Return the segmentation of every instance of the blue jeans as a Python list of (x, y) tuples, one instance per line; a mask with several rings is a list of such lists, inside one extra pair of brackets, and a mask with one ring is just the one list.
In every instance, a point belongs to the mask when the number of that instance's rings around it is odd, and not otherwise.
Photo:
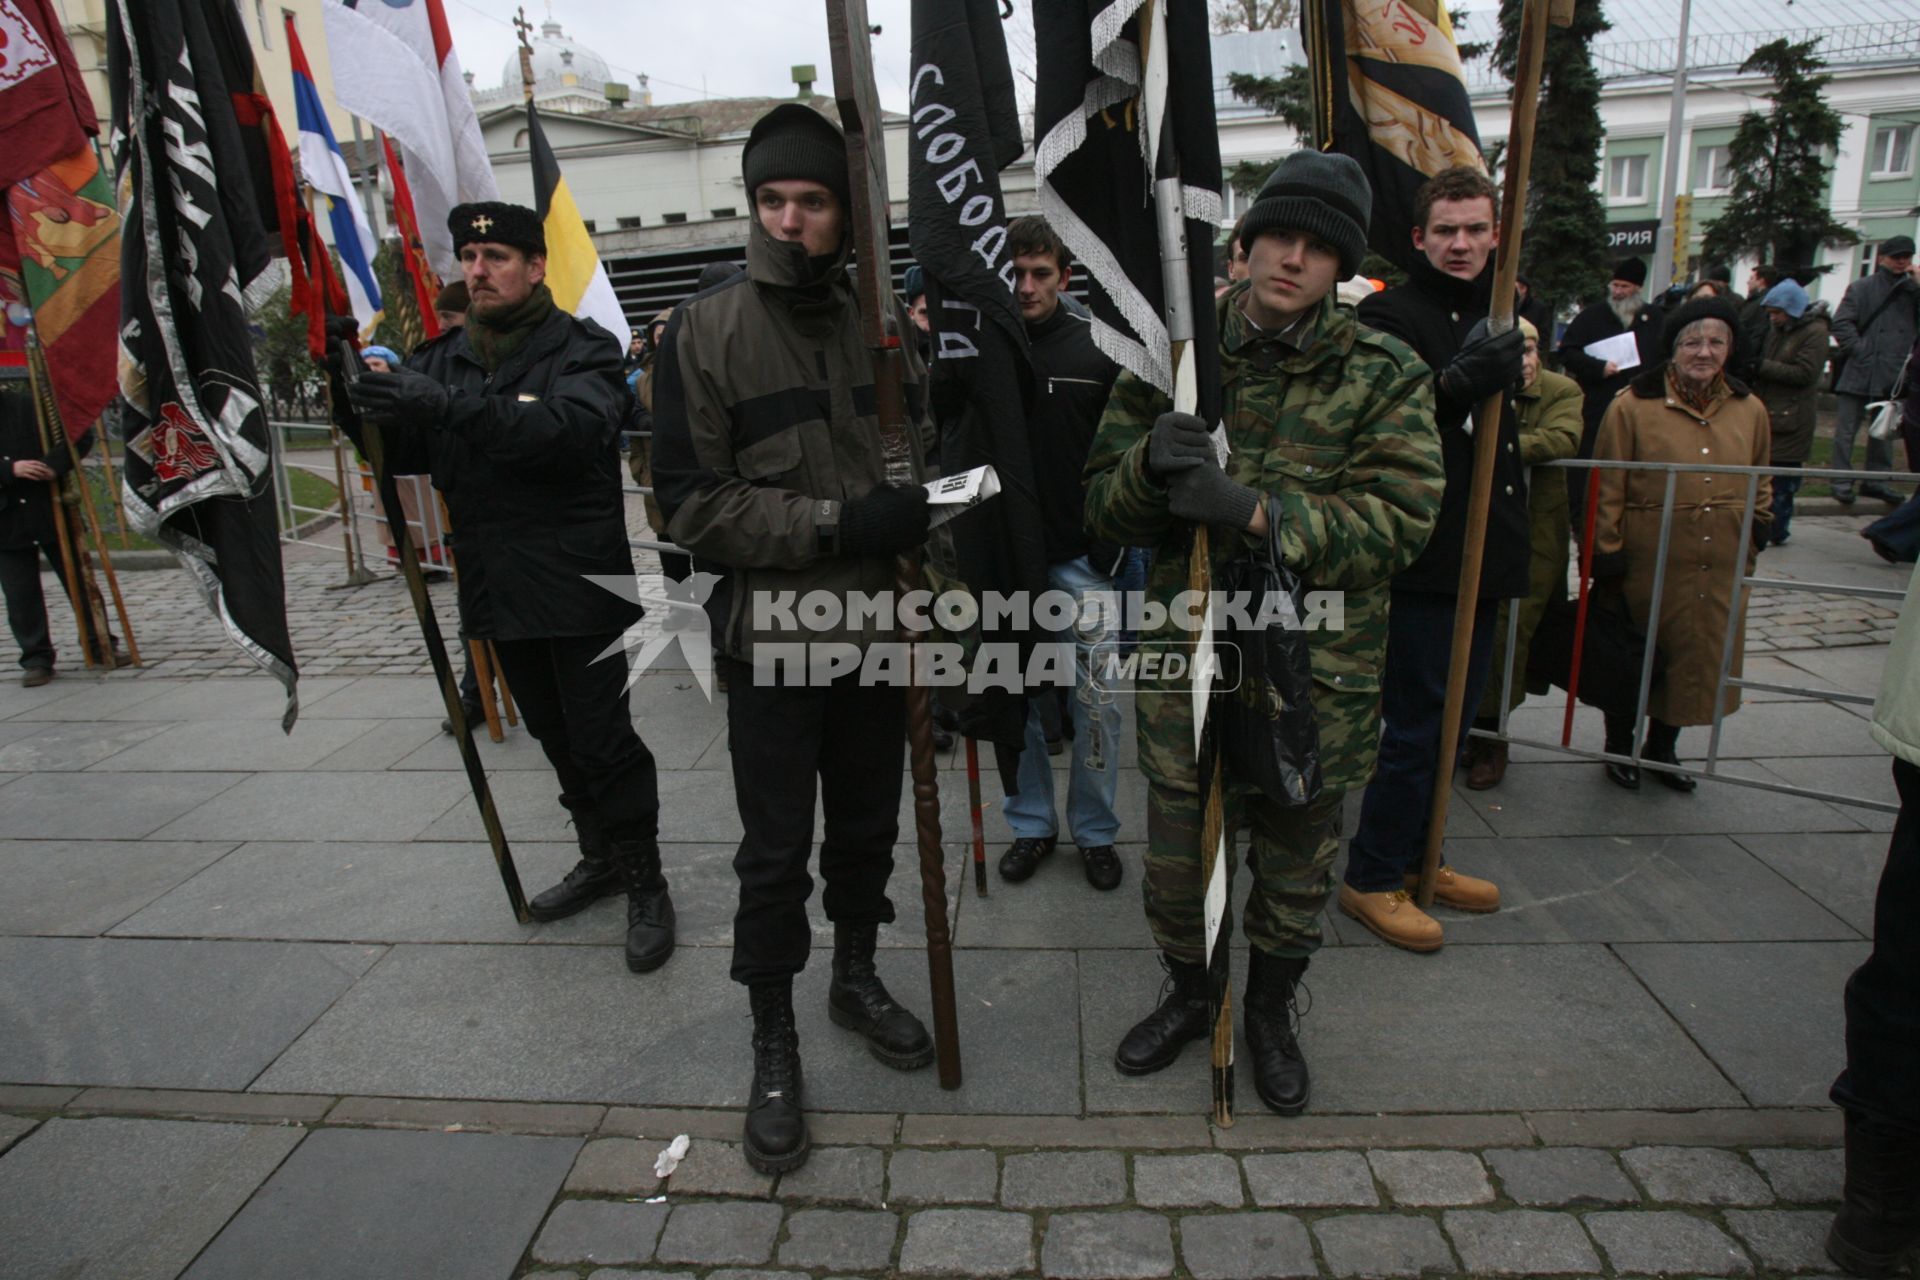
[[(1376, 773), (1365, 792), (1359, 823), (1349, 847), (1345, 882), (1360, 892), (1378, 892), (1404, 888), (1404, 874), (1418, 868), (1426, 843), (1445, 700), (1456, 599), (1455, 595), (1395, 590), (1391, 596), (1386, 657), (1382, 680), (1384, 726)], [(1477, 605), (1458, 746), (1463, 746), (1471, 725), (1471, 711), (1481, 703), (1491, 664), (1498, 600), (1484, 597)]]
[[(1771, 478), (1772, 498), (1772, 521), (1768, 535), (1768, 544), (1775, 545), (1785, 543), (1789, 537), (1795, 497), (1805, 479), (1797, 474), (1776, 474)], [(1799, 465), (1775, 463), (1775, 465)]]
[[(1121, 714), (1115, 692), (1097, 687), (1091, 677), (1094, 646), (1113, 643), (1115, 634), (1110, 600), (1090, 614), (1085, 604), (1089, 594), (1114, 592), (1114, 581), (1094, 571), (1086, 556), (1049, 567), (1049, 587), (1071, 593), (1081, 608), (1081, 623), (1074, 628), (1075, 684), (1072, 711), (1074, 734), (1067, 802), (1068, 829), (1075, 844), (1083, 848), (1114, 844), (1120, 826), (1116, 812)], [(1043, 838), (1057, 835), (1053, 776), (1038, 699), (1054, 697), (1053, 689), (1043, 689), (1030, 701), (1025, 740), (1017, 775), (1018, 792), (1003, 799), (1003, 814), (1016, 838)]]

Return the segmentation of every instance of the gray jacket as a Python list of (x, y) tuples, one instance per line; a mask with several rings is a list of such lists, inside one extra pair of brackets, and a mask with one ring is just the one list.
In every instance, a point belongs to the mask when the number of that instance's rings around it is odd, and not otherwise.
[[(1916, 307), (1920, 305), (1920, 286), (1907, 276), (1878, 266), (1870, 275), (1853, 283), (1847, 289), (1834, 318), (1832, 336), (1836, 353), (1847, 360), (1833, 391), (1873, 399), (1889, 395), (1899, 371), (1916, 339)], [(1902, 295), (1887, 303), (1889, 293), (1896, 290)]]

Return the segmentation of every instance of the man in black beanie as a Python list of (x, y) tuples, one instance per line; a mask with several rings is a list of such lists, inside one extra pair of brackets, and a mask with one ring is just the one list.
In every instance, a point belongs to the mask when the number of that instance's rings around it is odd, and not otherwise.
[[(728, 694), (729, 742), (743, 836), (734, 863), (740, 886), (731, 975), (750, 990), (755, 1071), (745, 1123), (745, 1155), (754, 1168), (767, 1173), (797, 1169), (809, 1154), (791, 985), (808, 960), (813, 933), (807, 915), (816, 795), (825, 813), (819, 860), (835, 940), (827, 1008), (833, 1022), (864, 1036), (874, 1057), (899, 1070), (930, 1063), (934, 1047), (920, 1020), (893, 1000), (874, 969), (878, 929), (895, 918), (887, 892), (896, 840), (905, 748), (905, 687), (862, 681), (861, 670), (809, 679), (810, 660), (828, 653), (858, 657), (892, 637), (890, 620), (847, 608), (855, 592), (876, 598), (893, 590), (895, 554), (924, 543), (930, 520), (923, 487), (888, 484), (874, 396), (874, 374), (847, 268), (851, 249), (846, 146), (838, 128), (809, 107), (790, 102), (771, 109), (752, 129), (742, 161), (753, 212), (745, 274), (677, 308), (653, 372), (654, 480), (674, 543), (726, 576), (711, 602)], [(911, 342), (904, 344), (909, 412), (918, 420), (924, 404), (924, 368)], [(923, 481), (924, 423), (914, 422), (911, 466)], [(905, 312), (895, 305), (897, 332), (911, 333)]]
[[(1600, 422), (1611, 400), (1644, 370), (1665, 361), (1661, 311), (1645, 302), (1643, 294), (1648, 268), (1642, 259), (1630, 257), (1615, 262), (1606, 297), (1585, 307), (1566, 328), (1557, 351), (1564, 372), (1575, 379), (1583, 393), (1583, 436), (1577, 457), (1590, 459)], [(1638, 365), (1589, 355), (1586, 347), (1629, 332), (1634, 334)], [(1589, 473), (1579, 469), (1567, 471), (1576, 529), (1580, 528)]]
[(419, 346), (398, 370), (339, 380), (333, 400), (337, 420), (358, 445), (367, 420), (382, 426), (387, 469), (393, 474), (430, 473), (457, 531), (459, 603), (463, 635), (491, 642), (526, 725), (559, 777), (562, 804), (572, 815), (582, 859), (563, 880), (528, 903), (535, 921), (559, 920), (623, 889), (628, 896), (627, 966), (636, 973), (663, 966), (674, 950), (675, 920), (657, 844), (659, 807), (654, 757), (631, 726), (625, 661), (600, 658), (640, 616), (639, 607), (588, 579), (634, 577), (626, 533), (619, 446), (630, 403), (616, 340), (602, 327), (559, 310), (547, 285), (544, 228), (534, 210), (496, 201), (455, 206), (448, 222), (468, 293), (467, 323)]

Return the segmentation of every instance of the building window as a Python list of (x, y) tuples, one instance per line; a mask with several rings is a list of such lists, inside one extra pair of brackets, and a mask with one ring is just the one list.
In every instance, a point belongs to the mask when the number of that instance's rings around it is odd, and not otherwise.
[(1606, 195), (1611, 204), (1642, 204), (1648, 199), (1647, 176), (1649, 157), (1644, 155), (1609, 156), (1606, 170), (1607, 178)]
[(736, 208), (731, 206), (710, 209), (710, 216), (715, 219), (728, 219), (738, 216)]
[(266, 50), (272, 50), (273, 46), (270, 27), (267, 19), (264, 0), (255, 0), (254, 7), (262, 48)]
[(1872, 274), (1876, 267), (1876, 260), (1879, 254), (1879, 247), (1878, 242), (1863, 242), (1860, 246), (1860, 255), (1856, 274), (1857, 278), (1864, 278)]
[(665, 224), (683, 224), (687, 222), (687, 215), (683, 212), (669, 213), (664, 214), (662, 219)]
[(1893, 125), (1879, 128), (1874, 135), (1870, 176), (1874, 178), (1892, 178), (1909, 176), (1913, 173), (1914, 125)]
[(623, 216), (616, 219), (618, 229), (639, 229), (642, 225), (642, 219), (637, 216)]
[(597, 228), (595, 219), (583, 219), (583, 225), (585, 230), (590, 234), (596, 233)]
[(1710, 196), (1724, 194), (1730, 189), (1732, 179), (1729, 149), (1726, 145), (1702, 146), (1696, 152), (1693, 180), (1693, 190), (1696, 195)]

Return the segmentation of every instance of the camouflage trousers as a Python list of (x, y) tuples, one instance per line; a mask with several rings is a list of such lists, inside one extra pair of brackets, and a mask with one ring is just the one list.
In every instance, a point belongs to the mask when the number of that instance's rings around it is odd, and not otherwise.
[[(1295, 957), (1311, 955), (1322, 943), (1320, 917), (1334, 886), (1333, 868), (1338, 853), (1344, 791), (1328, 789), (1309, 805), (1298, 809), (1280, 805), (1259, 794), (1228, 792), (1226, 804), (1230, 877), (1242, 843), (1253, 878), (1242, 925), (1250, 943), (1266, 954)], [(1191, 963), (1204, 961), (1203, 888), (1199, 872), (1202, 796), (1149, 782), (1143, 895), (1146, 914), (1156, 942), (1171, 958)], [(1230, 915), (1222, 926), (1231, 930)]]

